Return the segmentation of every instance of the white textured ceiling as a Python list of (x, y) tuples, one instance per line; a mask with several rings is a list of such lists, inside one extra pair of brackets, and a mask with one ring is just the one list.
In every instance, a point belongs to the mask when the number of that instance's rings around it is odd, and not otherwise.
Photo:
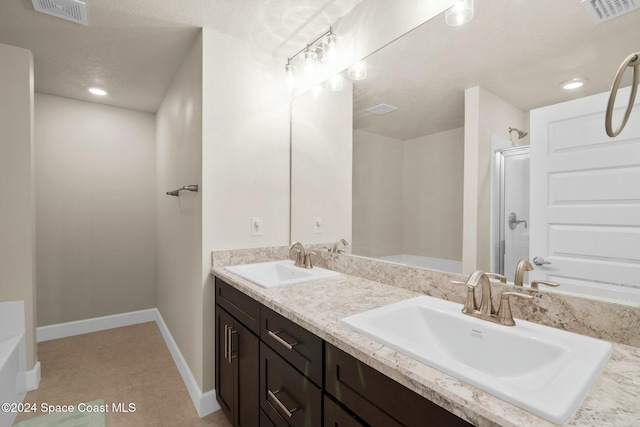
[[(354, 84), (354, 128), (401, 140), (405, 140), (464, 126), (464, 90), (469, 87), (482, 86), (524, 111), (609, 90), (619, 65), (629, 54), (640, 51), (640, 9), (599, 25), (594, 25), (578, 0), (475, 0), (475, 18), (463, 27), (447, 27), (441, 14), (367, 58), (368, 78)], [(587, 85), (574, 92), (563, 91), (558, 85), (575, 77), (587, 78)], [(380, 117), (365, 110), (381, 103), (386, 103), (398, 107), (397, 111)]]
[[(34, 70), (35, 90), (39, 92), (144, 111), (155, 112), (178, 67), (194, 41), (201, 27), (206, 27), (251, 43), (285, 60), (358, 4), (360, 0), (86, 0), (88, 27), (33, 11), (31, 0), (1, 0), (0, 5), (0, 43), (30, 49), (34, 56)], [(87, 87), (98, 85), (109, 91), (109, 95), (98, 100), (87, 93)]]

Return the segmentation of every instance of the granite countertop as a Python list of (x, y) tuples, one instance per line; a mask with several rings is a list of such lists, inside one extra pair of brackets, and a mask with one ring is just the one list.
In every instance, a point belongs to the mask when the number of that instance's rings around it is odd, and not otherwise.
[[(300, 284), (265, 289), (228, 272), (221, 267), (213, 267), (212, 273), (256, 300), (312, 332), (318, 336), (442, 407), (477, 426), (551, 426), (556, 425), (541, 418), (387, 347), (340, 324), (341, 318), (420, 295), (413, 291), (344, 274), (337, 277)], [(567, 426), (640, 426), (640, 348), (614, 343), (612, 356), (589, 393)]]

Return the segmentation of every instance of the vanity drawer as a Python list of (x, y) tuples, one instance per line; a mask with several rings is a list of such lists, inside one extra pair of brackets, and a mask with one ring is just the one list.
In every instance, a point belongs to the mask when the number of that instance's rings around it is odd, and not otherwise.
[(262, 327), (260, 333), (261, 339), (297, 369), (309, 378), (317, 385), (321, 387), (323, 378), (323, 340), (305, 329), (266, 307), (262, 306), (261, 317)]
[(325, 390), (351, 410), (366, 423), (375, 426), (414, 426), (418, 427), (433, 426), (470, 426), (470, 424), (351, 356), (327, 342), (325, 352), (326, 365)]
[(260, 332), (260, 308), (261, 304), (217, 277), (215, 279), (215, 303), (219, 305), (258, 336)]
[(322, 418), (322, 391), (307, 378), (290, 365), (274, 351), (262, 342), (260, 349), (260, 404), (262, 409), (272, 422), (279, 427), (291, 426), (296, 427), (320, 427)]

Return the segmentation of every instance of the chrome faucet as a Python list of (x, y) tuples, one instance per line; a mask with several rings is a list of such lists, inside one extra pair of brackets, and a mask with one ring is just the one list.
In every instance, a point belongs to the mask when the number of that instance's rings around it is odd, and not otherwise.
[[(515, 322), (512, 316), (509, 297), (514, 296), (527, 299), (532, 299), (533, 297), (529, 295), (512, 292), (502, 292), (499, 307), (497, 311), (493, 308), (491, 284), (488, 276), (485, 272), (478, 270), (470, 275), (467, 281), (464, 283), (467, 287), (467, 296), (461, 313), (496, 323), (508, 326), (514, 326)], [(475, 291), (480, 284), (480, 303), (478, 306)], [(455, 283), (461, 283), (463, 282), (451, 281)]]
[(294, 262), (294, 266), (301, 267), (305, 267), (304, 261), (305, 263), (306, 252), (303, 245), (299, 242), (298, 243), (297, 241), (290, 245), (289, 251), (296, 250)]
[(310, 251), (305, 251), (304, 246), (299, 242), (295, 242), (289, 247), (290, 253), (294, 249), (296, 252), (294, 262), (294, 266), (310, 269), (313, 268), (312, 255), (315, 255), (317, 253)]
[(517, 266), (514, 281), (514, 286), (523, 286), (524, 276), (524, 272), (534, 270), (533, 266), (527, 259), (523, 259), (519, 261)]
[(346, 251), (342, 249), (339, 249), (339, 244), (343, 244), (345, 248), (350, 244), (343, 238), (341, 238), (336, 241), (331, 249), (329, 249), (329, 252), (334, 253), (343, 253)]

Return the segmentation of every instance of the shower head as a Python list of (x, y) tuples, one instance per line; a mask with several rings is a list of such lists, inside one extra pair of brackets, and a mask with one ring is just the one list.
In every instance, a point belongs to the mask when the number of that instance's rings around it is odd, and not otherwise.
[(520, 130), (516, 128), (513, 128), (509, 127), (509, 134), (511, 135), (512, 132), (515, 131), (518, 133), (518, 139), (521, 139), (527, 136), (528, 134), (528, 132)]

